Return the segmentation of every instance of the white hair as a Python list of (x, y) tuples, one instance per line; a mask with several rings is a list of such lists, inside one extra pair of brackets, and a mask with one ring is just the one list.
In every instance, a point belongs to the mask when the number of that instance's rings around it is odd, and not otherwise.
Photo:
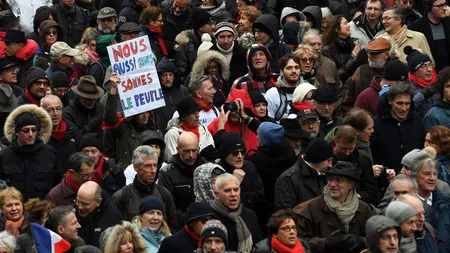
[(13, 252), (16, 247), (16, 238), (8, 232), (6, 231), (4, 231), (0, 233), (0, 249), (7, 249)]
[(226, 173), (219, 175), (216, 179), (215, 186), (216, 190), (222, 189), (223, 186), (226, 182), (235, 180), (239, 186), (240, 184), (239, 179), (235, 176), (233, 174), (227, 173)]
[(60, 98), (58, 96), (51, 94), (49, 95), (47, 95), (41, 99), (40, 104), (41, 107), (44, 108), (43, 106), (45, 102), (46, 99), (57, 99), (60, 103), (62, 107), (63, 105)]
[(158, 159), (158, 155), (157, 154), (151, 146), (145, 145), (144, 145), (137, 147), (133, 152), (132, 161), (131, 161), (133, 165), (135, 165), (139, 167), (142, 163), (143, 164), (142, 156), (145, 156), (149, 158), (150, 159)]

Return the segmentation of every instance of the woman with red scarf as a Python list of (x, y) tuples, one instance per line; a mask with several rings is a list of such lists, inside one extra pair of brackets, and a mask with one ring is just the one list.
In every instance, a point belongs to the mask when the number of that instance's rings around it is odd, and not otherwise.
[(17, 237), (24, 232), (24, 227), (28, 222), (24, 215), (23, 202), (23, 197), (21, 193), (17, 189), (13, 187), (8, 187), (0, 192), (0, 208), (1, 212), (0, 217), (0, 231), (7, 231), (15, 237)]
[(314, 90), (316, 90), (315, 86), (309, 83), (302, 83), (296, 87), (293, 94), (291, 109), (289, 110), (289, 114), (297, 114), (299, 110), (308, 109), (314, 110), (314, 101), (312, 98), (312, 94)]
[[(422, 53), (415, 49), (409, 46), (404, 47), (404, 51), (407, 56), (406, 58), (409, 71), (408, 76), (409, 83), (410, 83), (414, 90), (414, 94), (418, 93), (432, 84), (435, 83), (437, 76), (434, 65), (428, 55)], [(429, 98), (420, 106), (415, 108), (420, 117), (423, 118), (428, 111), (434, 105), (436, 100), (439, 98), (439, 94), (435, 94)]]
[(139, 35), (147, 35), (149, 39), (152, 50), (156, 57), (158, 62), (162, 57), (169, 55), (164, 41), (162, 37), (162, 29), (163, 23), (162, 12), (161, 7), (149, 6), (142, 11), (139, 22), (140, 22), (142, 31)]
[(310, 250), (302, 240), (298, 238), (297, 230), (296, 217), (297, 216), (293, 211), (289, 210), (280, 210), (272, 215), (267, 224), (267, 228), (269, 233), (269, 237), (256, 244), (253, 251), (255, 253), (305, 253), (311, 252)]

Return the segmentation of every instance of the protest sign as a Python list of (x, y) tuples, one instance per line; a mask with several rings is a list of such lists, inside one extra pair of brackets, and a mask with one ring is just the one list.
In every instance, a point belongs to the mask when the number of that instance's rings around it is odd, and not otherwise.
[(118, 85), (120, 100), (125, 117), (129, 117), (138, 114), (161, 107), (165, 106), (164, 97), (158, 77), (156, 69), (154, 57), (152, 53), (150, 44), (147, 36), (143, 36), (138, 38), (120, 43), (112, 45), (107, 48), (113, 72), (120, 76), (121, 81)]

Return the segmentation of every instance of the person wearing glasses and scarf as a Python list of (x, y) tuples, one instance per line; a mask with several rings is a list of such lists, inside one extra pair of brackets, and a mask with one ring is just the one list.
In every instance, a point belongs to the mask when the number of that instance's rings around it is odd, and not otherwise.
[(162, 32), (163, 22), (162, 11), (160, 7), (150, 6), (143, 10), (139, 21), (141, 25), (141, 29), (140, 36), (147, 35), (149, 39), (152, 50), (156, 56), (158, 63), (161, 59), (161, 58), (168, 55), (168, 51), (166, 47), (165, 43), (162, 37)]

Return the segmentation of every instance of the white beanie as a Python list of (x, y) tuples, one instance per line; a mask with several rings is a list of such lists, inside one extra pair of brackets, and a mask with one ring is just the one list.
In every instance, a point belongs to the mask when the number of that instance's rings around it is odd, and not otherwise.
[(207, 33), (206, 33), (202, 35), (202, 42), (198, 49), (197, 54), (197, 56), (201, 54), (201, 53), (209, 50), (213, 45), (211, 36)]
[(316, 89), (316, 87), (315, 87), (309, 83), (305, 82), (298, 85), (295, 89), (293, 95), (293, 99), (292, 101), (293, 103), (298, 102), (302, 103), (305, 97), (308, 93), (309, 92)]

